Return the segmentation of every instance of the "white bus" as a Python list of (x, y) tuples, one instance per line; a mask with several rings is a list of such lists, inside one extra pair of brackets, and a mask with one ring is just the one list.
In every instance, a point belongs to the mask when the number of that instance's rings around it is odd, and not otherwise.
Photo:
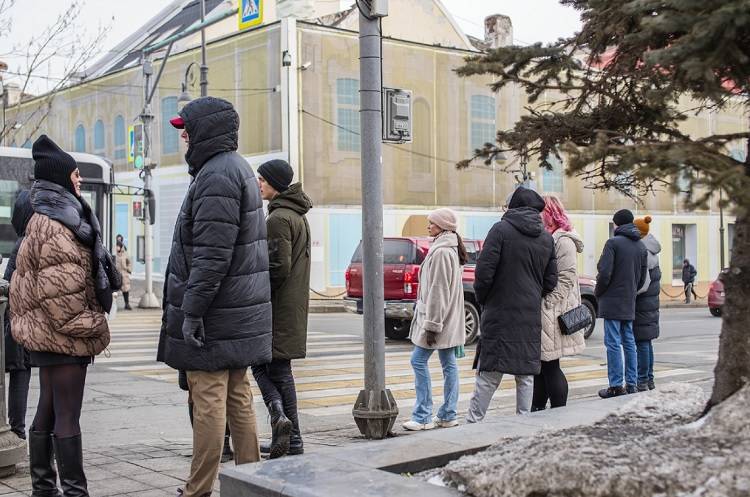
[[(2, 270), (17, 240), (16, 234), (11, 223), (12, 211), (18, 194), (21, 190), (30, 189), (34, 179), (34, 162), (31, 149), (11, 147), (0, 147), (0, 253), (3, 257)], [(112, 251), (113, 243), (112, 223), (113, 217), (111, 187), (114, 177), (114, 172), (110, 163), (99, 156), (83, 153), (69, 153), (77, 162), (82, 178), (82, 195), (91, 206), (101, 224), (103, 241), (108, 250)]]

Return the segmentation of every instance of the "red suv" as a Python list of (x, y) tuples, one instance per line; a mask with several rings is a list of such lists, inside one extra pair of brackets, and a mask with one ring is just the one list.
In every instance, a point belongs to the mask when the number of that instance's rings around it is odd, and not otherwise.
[(724, 269), (717, 278), (710, 286), (708, 294), (708, 306), (711, 314), (716, 317), (721, 317), (722, 313), (722, 306), (724, 305), (725, 295), (724, 285), (721, 279), (723, 274), (724, 274), (729, 270)]
[[(408, 337), (417, 293), (419, 268), (429, 249), (432, 239), (425, 237), (402, 237), (400, 238), (385, 238), (383, 249), (384, 264), (385, 336), (392, 339), (403, 339)], [(476, 261), (483, 244), (481, 240), (463, 240), (469, 257), (463, 269), (463, 281), (466, 330), (466, 343), (470, 344), (476, 341), (480, 333), (480, 308), (476, 301), (473, 287)], [(346, 307), (348, 311), (361, 314), (362, 310), (363, 285), (362, 280), (362, 251), (360, 242), (345, 273), (347, 294)], [(583, 302), (591, 313), (593, 318), (591, 327), (584, 332), (587, 339), (593, 331), (597, 308), (594, 292), (595, 281), (582, 276), (579, 280)]]

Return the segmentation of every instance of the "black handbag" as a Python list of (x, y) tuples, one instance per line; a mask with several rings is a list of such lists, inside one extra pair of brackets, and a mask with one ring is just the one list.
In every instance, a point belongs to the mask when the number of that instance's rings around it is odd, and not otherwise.
[(558, 321), (562, 334), (567, 335), (571, 335), (586, 328), (592, 324), (592, 317), (590, 312), (587, 307), (583, 305), (579, 305), (578, 307), (564, 313), (558, 317)]

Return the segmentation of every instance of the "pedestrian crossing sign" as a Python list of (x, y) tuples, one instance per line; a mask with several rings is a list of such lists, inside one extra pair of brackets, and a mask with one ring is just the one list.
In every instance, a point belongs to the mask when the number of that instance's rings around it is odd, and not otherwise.
[(240, 0), (238, 10), (239, 29), (241, 30), (260, 25), (263, 21), (263, 0)]

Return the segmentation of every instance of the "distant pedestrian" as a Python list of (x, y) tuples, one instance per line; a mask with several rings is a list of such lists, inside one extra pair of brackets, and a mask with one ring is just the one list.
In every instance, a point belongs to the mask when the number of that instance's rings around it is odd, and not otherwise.
[(29, 432), (30, 468), (33, 495), (58, 495), (53, 458), (53, 451), (65, 497), (89, 496), (83, 465), (80, 419), (87, 367), (110, 343), (110, 334), (105, 313), (111, 310), (114, 291), (119, 290), (121, 282), (113, 259), (102, 243), (101, 229), (94, 213), (81, 195), (81, 175), (75, 160), (43, 134), (32, 146), (35, 179), (31, 191), (31, 202), (34, 213), (27, 225), (24, 239), (18, 252), (10, 289), (11, 330), (14, 338), (29, 351), (31, 365), (39, 368), (40, 393), (36, 414)]
[[(5, 354), (5, 372), (9, 374), (8, 399), (8, 420), (12, 432), (22, 439), (26, 440), (25, 423), (29, 386), (31, 374), (29, 352), (12, 337), (10, 314), (9, 309), (6, 309), (4, 324)], [(13, 210), (11, 222), (18, 238), (7, 262), (4, 278), (8, 282), (12, 281), (12, 277), (15, 270), (18, 251), (24, 239), (27, 225), (34, 213), (28, 190), (19, 191)]]
[(301, 183), (291, 184), (294, 172), (287, 162), (280, 160), (271, 160), (258, 167), (259, 186), (262, 198), (268, 201), (269, 214), (266, 220), (273, 320), (273, 360), (268, 364), (252, 366), (252, 371), (269, 412), (272, 428), (272, 439), (270, 444), (261, 447), (262, 452), (267, 451), (272, 459), (288, 454), (298, 455), (304, 452), (297, 409), (296, 389), (291, 363), (292, 359), (303, 359), (306, 355), (307, 332), (311, 262), (311, 236), (306, 214), (312, 207), (312, 202), (302, 189)]
[(157, 359), (176, 369), (185, 371), (194, 408), (193, 453), (190, 475), (180, 495), (187, 497), (203, 497), (211, 494), (219, 468), (227, 419), (230, 425), (236, 465), (260, 460), (255, 415), (246, 367), (271, 361), (271, 311), (266, 232), (258, 184), (246, 161), (238, 154), (239, 116), (230, 102), (215, 97), (201, 97), (187, 104), (171, 122), (174, 127), (184, 130), (181, 135), (189, 147), (185, 156), (192, 179), (177, 219), (166, 275), (164, 314)]
[[(634, 217), (631, 211), (624, 209), (614, 214), (613, 221), (615, 228), (614, 237), (607, 241), (597, 266), (598, 272), (595, 293), (598, 299), (598, 315), (604, 318), (609, 387), (598, 392), (600, 397), (605, 398), (637, 392), (637, 357), (633, 328), (637, 292), (643, 285), (648, 275), (647, 264), (647, 251), (641, 240), (641, 233), (633, 223)], [(623, 385), (623, 368), (624, 372), (625, 387)], [(625, 361), (623, 365), (623, 350)]]
[(129, 257), (127, 248), (124, 243), (124, 239), (122, 235), (118, 234), (116, 238), (116, 257), (117, 267), (122, 277), (122, 285), (121, 292), (122, 292), (125, 304), (124, 310), (132, 310), (132, 309), (129, 303), (129, 295), (131, 284), (132, 263), (130, 257)]
[(636, 300), (636, 309), (634, 325), (634, 334), (637, 350), (638, 374), (637, 387), (638, 391), (651, 390), (655, 388), (654, 377), (654, 355), (652, 341), (659, 337), (660, 329), (659, 317), (660, 313), (661, 270), (660, 269), (658, 255), (661, 251), (660, 244), (653, 234), (649, 233), (650, 224), (652, 220), (651, 216), (635, 219), (635, 224), (642, 236), (642, 241), (647, 249), (648, 275), (647, 281), (640, 290)]
[(582, 253), (584, 245), (580, 237), (575, 231), (561, 201), (555, 196), (544, 196), (545, 206), (542, 216), (545, 228), (553, 236), (557, 261), (558, 281), (555, 289), (544, 297), (542, 311), (541, 373), (534, 377), (534, 394), (532, 404), (532, 411), (545, 409), (548, 402), (552, 408), (566, 406), (568, 394), (568, 382), (560, 366), (560, 357), (580, 354), (585, 348), (585, 339), (582, 331), (567, 335), (562, 334), (558, 318), (563, 314), (580, 306), (581, 301), (577, 267), (577, 254)]
[[(434, 240), (420, 268), (415, 315), (411, 325), (410, 338), (414, 345), (410, 361), (415, 375), (416, 400), (411, 419), (403, 424), (403, 428), (411, 431), (428, 430), (437, 427), (447, 428), (457, 426), (457, 406), (459, 394), (459, 376), (457, 355), (462, 355), (466, 335), (462, 275), (462, 267), (467, 262), (467, 253), (461, 237), (457, 233), (457, 217), (451, 209), (442, 208), (434, 211), (428, 217), (428, 233)], [(428, 361), (437, 349), (444, 377), (443, 402), (434, 418), (430, 375)]]
[(697, 273), (696, 268), (692, 265), (688, 259), (684, 259), (682, 271), (682, 280), (684, 284), (685, 301), (686, 305), (691, 303), (691, 296), (696, 299), (699, 298), (694, 288), (695, 280)]
[(520, 186), (512, 196), (503, 219), (491, 228), (477, 262), (474, 286), (476, 297), (483, 310), (481, 320), (481, 335), (473, 366), (477, 369), (475, 388), (471, 398), (467, 421), (472, 424), (483, 420), (493, 395), (499, 386), (504, 374), (514, 374), (516, 383), (516, 412), (522, 414), (530, 412), (533, 393), (533, 376), (541, 372), (542, 298), (555, 289), (558, 281), (557, 266), (553, 238), (545, 229), (540, 214), (545, 208), (544, 200), (534, 191)]

